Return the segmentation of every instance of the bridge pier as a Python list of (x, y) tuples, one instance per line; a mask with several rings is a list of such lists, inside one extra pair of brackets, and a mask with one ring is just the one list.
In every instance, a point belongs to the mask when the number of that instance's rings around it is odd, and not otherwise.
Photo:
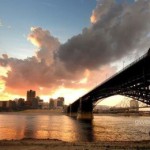
[(75, 117), (76, 118), (77, 117), (77, 113), (76, 112), (72, 112), (68, 115), (71, 117)]
[(92, 120), (93, 118), (93, 113), (91, 112), (78, 112), (77, 115), (77, 119), (80, 120)]
[(67, 115), (71, 117), (75, 117), (76, 119), (77, 115), (77, 109), (76, 111), (74, 107), (71, 106), (73, 105), (69, 105), (67, 109)]
[(80, 102), (77, 114), (77, 119), (82, 120), (92, 120), (93, 118), (93, 111), (92, 113), (93, 109), (93, 106), (92, 101), (88, 99), (89, 100), (84, 100), (84, 102), (81, 98), (80, 101)]

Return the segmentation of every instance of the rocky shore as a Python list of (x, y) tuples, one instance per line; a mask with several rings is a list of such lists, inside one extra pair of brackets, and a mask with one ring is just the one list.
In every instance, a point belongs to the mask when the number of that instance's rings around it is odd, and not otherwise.
[(106, 150), (111, 149), (109, 150), (117, 149), (122, 150), (128, 149), (137, 150), (150, 149), (150, 141), (121, 141), (103, 142), (73, 142), (73, 143), (56, 140), (48, 140), (50, 139), (45, 140), (27, 139), (24, 139), (20, 140), (1, 140), (0, 143), (0, 150)]

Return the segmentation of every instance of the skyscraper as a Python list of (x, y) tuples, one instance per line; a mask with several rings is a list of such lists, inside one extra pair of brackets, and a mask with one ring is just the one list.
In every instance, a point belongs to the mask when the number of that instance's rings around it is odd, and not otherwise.
[(57, 100), (57, 107), (63, 107), (64, 103), (64, 97), (58, 97)]
[(52, 97), (49, 101), (49, 109), (58, 109), (63, 108), (64, 104), (64, 98), (63, 97), (59, 97), (56, 99), (52, 99)]
[(55, 100), (51, 98), (49, 101), (49, 109), (54, 109), (55, 107)]
[(35, 100), (36, 92), (31, 90), (29, 91), (27, 91), (27, 101), (31, 101), (29, 102), (33, 101), (34, 98)]

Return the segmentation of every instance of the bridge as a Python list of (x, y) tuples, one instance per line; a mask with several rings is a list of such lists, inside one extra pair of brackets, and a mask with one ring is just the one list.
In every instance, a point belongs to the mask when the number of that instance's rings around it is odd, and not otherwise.
[(137, 60), (132, 63), (119, 72), (114, 75), (87, 93), (78, 99), (67, 107), (67, 113), (71, 116), (77, 117), (77, 119), (92, 119), (93, 117), (93, 112), (94, 103), (101, 99), (111, 96), (116, 95), (123, 95), (137, 100), (147, 104), (149, 105), (150, 103), (150, 49), (148, 50), (149, 51)]

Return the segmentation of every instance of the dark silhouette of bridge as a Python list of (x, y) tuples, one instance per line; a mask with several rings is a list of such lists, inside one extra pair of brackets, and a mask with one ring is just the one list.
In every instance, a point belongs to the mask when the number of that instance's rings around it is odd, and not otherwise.
[(111, 96), (116, 95), (123, 95), (137, 100), (147, 104), (149, 105), (150, 103), (150, 50), (149, 48), (148, 52), (137, 60), (132, 63), (119, 72), (114, 75), (99, 85), (84, 95), (68, 106), (67, 111), (67, 113), (71, 116), (75, 116), (79, 119), (92, 119), (93, 114), (92, 114), (94, 103), (101, 99)]

